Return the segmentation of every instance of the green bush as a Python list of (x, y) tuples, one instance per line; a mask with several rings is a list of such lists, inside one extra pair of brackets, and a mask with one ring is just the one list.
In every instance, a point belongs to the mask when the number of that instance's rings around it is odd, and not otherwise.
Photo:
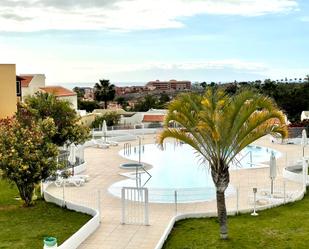
[(45, 93), (37, 93), (33, 96), (31, 96), (26, 99), (25, 103), (19, 103), (18, 106), (16, 115), (19, 122), (25, 123), (29, 122), (26, 120), (36, 120), (37, 122), (46, 118), (52, 118), (55, 124), (56, 132), (50, 137), (53, 143), (59, 146), (72, 143), (82, 143), (86, 141), (89, 136), (89, 129), (84, 126), (79, 124), (80, 119), (77, 114), (68, 101), (59, 100), (53, 95)]
[(95, 109), (99, 109), (100, 107), (97, 101), (88, 101), (78, 100), (78, 109), (81, 110), (86, 110), (87, 112), (91, 112)]
[(120, 120), (120, 114), (118, 114), (115, 112), (109, 112), (101, 116), (97, 116), (93, 122), (92, 121), (91, 128), (100, 128), (98, 127), (102, 126), (104, 119), (106, 122), (107, 126), (113, 126), (118, 124)]

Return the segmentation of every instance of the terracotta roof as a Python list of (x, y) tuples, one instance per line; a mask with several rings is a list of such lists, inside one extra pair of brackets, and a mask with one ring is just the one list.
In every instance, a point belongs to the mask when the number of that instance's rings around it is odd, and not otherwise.
[(21, 81), (21, 86), (24, 87), (28, 87), (34, 76), (21, 76), (22, 80)]
[(53, 94), (54, 95), (58, 97), (67, 96), (75, 96), (76, 94), (76, 93), (70, 90), (60, 86), (49, 86), (47, 87), (41, 87), (40, 89), (47, 93)]
[(165, 117), (165, 115), (144, 115), (142, 123), (143, 122), (163, 122)]

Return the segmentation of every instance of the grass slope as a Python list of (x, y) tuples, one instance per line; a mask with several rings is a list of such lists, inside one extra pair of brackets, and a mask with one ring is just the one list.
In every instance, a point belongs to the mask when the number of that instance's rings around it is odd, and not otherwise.
[(296, 249), (309, 248), (309, 195), (306, 195), (304, 199), (300, 201), (276, 208), (259, 212), (259, 216), (253, 217), (249, 214), (244, 214), (228, 218), (229, 234), (230, 238), (226, 241), (219, 240), (219, 226), (216, 218), (190, 219), (180, 221), (176, 223), (163, 248), (164, 249), (207, 249), (216, 248), (220, 249), (243, 248), (247, 248)]
[(17, 249), (43, 249), (43, 238), (46, 236), (53, 236), (57, 238), (59, 245), (75, 232), (91, 218), (90, 216), (61, 208), (53, 204), (47, 203), (41, 200), (36, 201), (35, 206), (28, 208), (23, 207), (21, 201), (14, 200), (14, 197), (18, 196), (18, 192), (16, 188), (10, 185), (4, 180), (0, 180), (0, 248)]

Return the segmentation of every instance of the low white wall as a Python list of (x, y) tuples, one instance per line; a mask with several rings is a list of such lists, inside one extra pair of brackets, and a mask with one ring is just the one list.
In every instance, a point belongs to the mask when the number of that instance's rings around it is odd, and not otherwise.
[(85, 171), (87, 166), (87, 164), (85, 161), (84, 163), (74, 167), (74, 174), (79, 174)]
[[(138, 129), (118, 130), (113, 130), (107, 131), (106, 136), (107, 134), (107, 140), (115, 141), (118, 142), (122, 142), (136, 140), (138, 135), (139, 136), (140, 136), (152, 134), (156, 134), (158, 131), (158, 129), (156, 128), (150, 128), (146, 129)], [(102, 131), (93, 131), (94, 136), (95, 138), (103, 135)], [(94, 146), (93, 142), (89, 141), (86, 141), (84, 144), (85, 147), (89, 147)]]
[[(75, 211), (88, 214), (94, 217), (91, 219), (76, 232), (59, 246), (56, 248), (63, 249), (75, 249), (93, 233), (100, 225), (100, 214), (98, 210), (83, 206), (80, 205), (69, 201), (65, 202), (67, 208)], [(63, 201), (57, 197), (53, 195), (46, 190), (44, 192), (44, 199), (48, 202), (54, 203), (55, 204), (61, 206), (63, 205)]]
[[(217, 213), (215, 212), (206, 212), (204, 213), (188, 213), (176, 215), (171, 219), (168, 225), (156, 246), (155, 249), (161, 249), (163, 246), (166, 240), (173, 228), (175, 223), (180, 220), (182, 220), (190, 218), (200, 218), (217, 217)], [(302, 199), (303, 199), (305, 193), (304, 189), (303, 191), (297, 192), (296, 191), (296, 195), (293, 199), (289, 200), (288, 200), (284, 203), (275, 203), (259, 207), (256, 207), (256, 211), (260, 211), (276, 207), (286, 203), (298, 201)], [(253, 212), (253, 208), (241, 209), (238, 212), (239, 213), (249, 213)], [(227, 211), (227, 214), (230, 216), (236, 215), (237, 211), (235, 210), (230, 210), (232, 211)]]
[[(302, 173), (297, 173), (290, 171), (285, 168), (283, 170), (283, 177), (292, 181), (298, 182), (299, 183), (303, 183), (304, 179), (304, 177)], [(307, 175), (306, 184), (309, 185), (309, 175)]]

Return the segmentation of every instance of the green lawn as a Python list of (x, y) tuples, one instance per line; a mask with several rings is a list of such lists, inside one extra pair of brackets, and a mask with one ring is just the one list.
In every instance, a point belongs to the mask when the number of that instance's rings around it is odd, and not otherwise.
[(28, 208), (23, 207), (21, 201), (16, 200), (13, 198), (18, 196), (17, 189), (13, 186), (9, 185), (6, 181), (0, 179), (0, 248), (17, 249), (43, 249), (43, 238), (46, 236), (55, 236), (58, 240), (58, 245), (69, 237), (91, 218), (91, 216), (63, 209), (55, 205), (39, 200), (36, 202), (35, 206)]
[(253, 217), (249, 214), (245, 214), (228, 218), (229, 232), (230, 238), (226, 241), (219, 240), (219, 226), (216, 218), (190, 219), (179, 221), (175, 225), (163, 248), (166, 249), (209, 249), (213, 248), (224, 249), (239, 248), (243, 249), (248, 248), (254, 248), (289, 249), (294, 248), (296, 249), (309, 248), (309, 194), (301, 201), (276, 208), (259, 212), (259, 216)]

